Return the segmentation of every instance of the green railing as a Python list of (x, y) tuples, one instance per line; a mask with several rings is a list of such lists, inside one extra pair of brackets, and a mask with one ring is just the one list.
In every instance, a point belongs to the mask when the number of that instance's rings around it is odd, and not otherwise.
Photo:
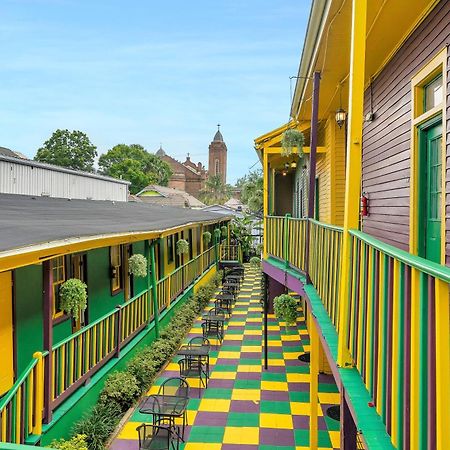
[(44, 377), (44, 354), (39, 352), (35, 353), (32, 361), (21, 375), (16, 381), (11, 389), (0, 402), (0, 442), (4, 441), (19, 444), (23, 444), (30, 435), (40, 435), (42, 430), (42, 419), (44, 395), (43, 381)]
[[(304, 228), (309, 227), (309, 262), (306, 277), (315, 288), (338, 334), (341, 348), (347, 348), (352, 362), (360, 374), (393, 443), (398, 448), (403, 448), (406, 437), (410, 438), (411, 448), (423, 449), (435, 448), (436, 442), (445, 442), (450, 416), (447, 402), (450, 397), (448, 378), (450, 371), (450, 327), (449, 296), (450, 268), (427, 260), (386, 244), (360, 231), (349, 231), (350, 243), (349, 279), (341, 280), (343, 229), (310, 219), (301, 226), (293, 224), (297, 221), (288, 217), (267, 217), (266, 248), (268, 255), (285, 260), (286, 265), (305, 272), (304, 253), (298, 246), (305, 245), (307, 233)], [(339, 283), (348, 283), (349, 298), (339, 299)], [(340, 323), (340, 317), (345, 318), (345, 323)]]

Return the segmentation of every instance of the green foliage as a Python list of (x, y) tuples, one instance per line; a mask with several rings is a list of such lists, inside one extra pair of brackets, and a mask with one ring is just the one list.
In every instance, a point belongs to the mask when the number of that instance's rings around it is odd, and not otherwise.
[(129, 272), (133, 275), (137, 277), (146, 277), (147, 275), (147, 258), (141, 254), (135, 254), (130, 257), (128, 261), (129, 267)]
[(253, 242), (252, 231), (253, 219), (249, 216), (245, 216), (241, 218), (236, 217), (231, 221), (230, 226), (232, 239), (236, 241), (241, 247), (242, 251), (245, 255), (249, 255), (253, 250)]
[(42, 147), (38, 149), (34, 159), (37, 161), (57, 165), (76, 170), (80, 170), (90, 172), (94, 172), (94, 160), (97, 155), (96, 146), (93, 145), (86, 134), (80, 131), (75, 130), (73, 131), (57, 129), (47, 141), (45, 141)]
[(255, 171), (251, 171), (246, 175), (237, 181), (236, 185), (241, 191), (241, 199), (242, 203), (246, 205), (251, 212), (256, 213), (261, 212), (263, 208), (263, 177), (262, 170), (257, 170)]
[(184, 239), (179, 239), (176, 244), (177, 252), (178, 255), (185, 254), (187, 254), (189, 251), (189, 243)]
[(133, 144), (129, 145), (123, 144), (118, 144), (99, 157), (99, 167), (103, 174), (118, 178), (122, 178), (131, 182), (130, 191), (134, 195), (150, 184), (154, 184), (166, 186), (171, 175), (172, 171), (169, 165), (156, 155), (150, 153), (142, 146), (138, 144)]
[(283, 294), (274, 298), (274, 310), (276, 317), (286, 323), (286, 328), (290, 325), (295, 325), (297, 317), (297, 303), (296, 299), (291, 296), (287, 294)]
[(134, 375), (129, 372), (125, 371), (123, 372), (115, 372), (110, 375), (105, 382), (104, 387), (100, 394), (100, 402), (106, 404), (114, 404), (123, 412), (129, 409), (135, 399), (139, 396), (140, 392), (138, 382)]
[(287, 156), (291, 155), (293, 147), (297, 147), (299, 156), (302, 156), (303, 150), (304, 140), (304, 136), (302, 132), (298, 130), (294, 129), (287, 129), (283, 134), (281, 142), (282, 148), (281, 156)]
[(87, 285), (79, 279), (73, 278), (69, 279), (62, 284), (59, 292), (60, 300), (60, 307), (68, 314), (75, 318), (79, 317), (80, 312), (85, 310), (87, 306), (87, 291), (86, 293)]
[(107, 404), (100, 402), (93, 407), (91, 411), (84, 415), (84, 417), (74, 425), (73, 431), (74, 435), (80, 434), (85, 435), (89, 450), (104, 450), (106, 442), (118, 423), (122, 415), (122, 411), (118, 410), (117, 405), (113, 404)]
[(251, 258), (250, 259), (250, 265), (254, 268), (260, 268), (261, 266), (261, 261), (259, 257), (255, 256)]
[(221, 235), (221, 230), (219, 228), (215, 228), (217, 229), (214, 229), (213, 234), (214, 232), (214, 238), (217, 240), (219, 240)]
[(62, 450), (88, 450), (88, 445), (86, 439), (86, 435), (82, 434), (78, 434), (67, 440), (63, 439), (57, 440), (53, 440), (50, 445), (51, 448)]
[(221, 235), (223, 238), (227, 237), (228, 233), (228, 228), (227, 226), (223, 226), (219, 229), (221, 229)]
[(217, 204), (223, 204), (231, 198), (232, 190), (231, 186), (223, 183), (222, 178), (218, 175), (214, 175), (216, 176), (211, 176), (206, 180), (204, 188), (200, 192), (199, 199), (203, 202), (208, 205)]
[(203, 233), (203, 240), (206, 245), (210, 243), (211, 241), (212, 236), (210, 232), (206, 231), (204, 232)]

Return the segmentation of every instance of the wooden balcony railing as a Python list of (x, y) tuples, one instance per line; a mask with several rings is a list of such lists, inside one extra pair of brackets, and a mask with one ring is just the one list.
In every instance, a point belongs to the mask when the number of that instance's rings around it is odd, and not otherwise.
[[(395, 446), (402, 449), (405, 437), (410, 436), (417, 448), (433, 448), (438, 436), (443, 436), (450, 419), (448, 411), (450, 360), (449, 336), (450, 332), (449, 294), (450, 268), (413, 255), (382, 242), (360, 231), (350, 231), (351, 248), (350, 279), (341, 281), (341, 250), (343, 243), (343, 229), (313, 220), (300, 220), (287, 217), (267, 217), (266, 248), (268, 255), (283, 260), (287, 266), (306, 273), (305, 282), (310, 282), (316, 290), (338, 334), (340, 342), (344, 342), (356, 367)], [(349, 282), (349, 298), (339, 299), (339, 282)], [(309, 264), (305, 272), (305, 252), (307, 229), (309, 226)], [(346, 323), (339, 323), (340, 309), (344, 305), (349, 312)]]
[[(153, 292), (151, 287), (141, 292), (125, 303), (53, 346), (51, 353), (36, 353), (32, 361), (0, 403), (0, 442), (23, 444), (30, 435), (40, 436), (42, 430), (43, 411), (52, 410), (59, 405), (111, 359), (119, 355), (121, 348), (142, 330), (154, 317)], [(159, 312), (166, 308), (203, 273), (216, 263), (217, 244), (188, 262), (157, 282), (156, 289)], [(51, 358), (52, 366), (49, 388), (50, 405), (44, 405), (44, 368), (47, 358)]]

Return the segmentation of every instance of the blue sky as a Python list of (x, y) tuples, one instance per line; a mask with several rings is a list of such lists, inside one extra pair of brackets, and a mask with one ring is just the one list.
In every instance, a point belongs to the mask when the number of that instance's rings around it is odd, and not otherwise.
[(20, 151), (31, 157), (56, 128), (78, 129), (86, 132), (101, 154), (117, 143), (138, 143), (155, 152), (161, 142), (167, 153), (182, 160), (189, 151), (193, 160), (207, 163), (207, 151), (219, 121), (228, 149), (229, 183), (245, 174), (257, 160), (252, 139), (286, 122), (289, 112), (289, 76), (296, 74), (309, 12), (309, 0), (224, 0), (220, 1), (90, 0), (1, 0), (0, 5), (0, 38), (2, 50), (0, 77), (0, 145)]

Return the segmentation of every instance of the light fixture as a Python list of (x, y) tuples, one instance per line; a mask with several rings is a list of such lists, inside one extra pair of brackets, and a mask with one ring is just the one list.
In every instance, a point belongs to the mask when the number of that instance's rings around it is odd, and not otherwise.
[(282, 173), (283, 176), (286, 176), (287, 175), (287, 171), (285, 170), (283, 170)]
[(297, 166), (297, 162), (295, 161), (293, 161), (290, 163), (290, 167), (293, 169), (295, 169)]
[(336, 112), (335, 114), (335, 118), (336, 122), (340, 129), (342, 127), (346, 120), (347, 114), (345, 110), (341, 108), (339, 108)]

